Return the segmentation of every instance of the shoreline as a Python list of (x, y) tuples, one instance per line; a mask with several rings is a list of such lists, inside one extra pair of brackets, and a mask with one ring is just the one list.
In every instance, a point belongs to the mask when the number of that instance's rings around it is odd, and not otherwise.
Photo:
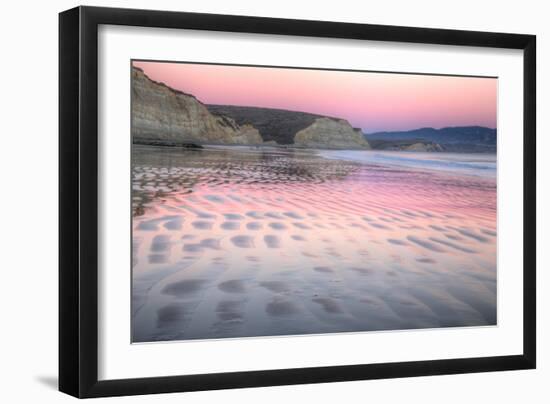
[(133, 143), (133, 147), (153, 148), (166, 151), (192, 151), (196, 152), (209, 151), (232, 151), (242, 153), (270, 152), (275, 153), (297, 153), (314, 154), (321, 158), (329, 160), (339, 160), (351, 162), (358, 164), (384, 166), (392, 168), (403, 168), (416, 171), (429, 172), (457, 176), (469, 176), (479, 178), (496, 179), (497, 164), (496, 159), (497, 155), (493, 153), (469, 153), (402, 151), (387, 150), (333, 149), (325, 149), (298, 147), (282, 147), (278, 145), (268, 145), (264, 146), (252, 145), (224, 145), (216, 144), (184, 146), (169, 146), (154, 144)]
[(498, 152), (474, 151), (469, 152), (449, 151), (437, 151), (407, 150), (379, 149), (372, 148), (370, 149), (364, 148), (314, 148), (289, 144), (288, 145), (272, 143), (256, 144), (240, 144), (212, 143), (176, 142), (157, 140), (133, 140), (131, 145), (144, 146), (149, 146), (169, 148), (197, 149), (198, 150), (208, 148), (221, 147), (226, 148), (241, 148), (246, 147), (252, 149), (269, 149), (296, 150), (317, 150), (321, 151), (325, 150), (334, 151), (362, 151), (407, 154), (417, 154), (421, 153), (438, 155), (440, 154), (473, 155), (492, 155), (496, 156)]

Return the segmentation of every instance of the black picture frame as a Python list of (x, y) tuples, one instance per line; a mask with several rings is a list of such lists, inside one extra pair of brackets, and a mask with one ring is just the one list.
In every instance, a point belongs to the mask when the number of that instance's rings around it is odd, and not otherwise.
[[(271, 18), (109, 8), (77, 7), (59, 14), (59, 369), (59, 391), (81, 398), (299, 384), (508, 370), (536, 368), (536, 209), (536, 36), (528, 35), (404, 27)], [(523, 51), (524, 70), (523, 111), (524, 226), (523, 231), (523, 353), (519, 355), (356, 365), (255, 371), (98, 381), (98, 372), (98, 58), (98, 28), (100, 24), (201, 30), (382, 41), (518, 49)]]

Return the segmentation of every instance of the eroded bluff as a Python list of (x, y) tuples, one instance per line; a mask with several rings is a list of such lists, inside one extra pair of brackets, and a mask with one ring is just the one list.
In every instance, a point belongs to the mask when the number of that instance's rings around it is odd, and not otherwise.
[(132, 71), (132, 133), (134, 143), (162, 144), (169, 145), (204, 144), (261, 144), (263, 141), (257, 129), (248, 124), (238, 125), (233, 119), (223, 115), (213, 114), (194, 96), (171, 88), (164, 84), (151, 80), (141, 69), (134, 67)]

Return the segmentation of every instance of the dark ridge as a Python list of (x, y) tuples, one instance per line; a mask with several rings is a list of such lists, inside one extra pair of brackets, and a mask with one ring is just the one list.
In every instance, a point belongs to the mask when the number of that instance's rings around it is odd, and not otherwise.
[(385, 140), (383, 139), (369, 139), (367, 136), (367, 139), (372, 148), (376, 150), (403, 150), (412, 145), (420, 143), (432, 148), (433, 149), (441, 147), (442, 151), (446, 151), (446, 148), (434, 142), (430, 142), (425, 140), (416, 138), (406, 139)]
[(295, 134), (301, 130), (309, 126), (318, 118), (326, 118), (336, 120), (340, 120), (337, 118), (325, 116), (304, 112), (279, 109), (255, 107), (243, 106), (221, 105), (205, 105), (212, 114), (230, 117), (239, 125), (249, 124), (255, 127), (260, 133), (264, 141), (274, 141), (279, 144), (293, 144)]
[(427, 144), (432, 143), (436, 143), (442, 146), (446, 151), (453, 152), (477, 152), (496, 153), (497, 131), (496, 129), (479, 126), (464, 126), (462, 127), (445, 127), (440, 129), (430, 128), (421, 128), (407, 131), (379, 132), (364, 135), (373, 148), (386, 149), (394, 146), (421, 142)]

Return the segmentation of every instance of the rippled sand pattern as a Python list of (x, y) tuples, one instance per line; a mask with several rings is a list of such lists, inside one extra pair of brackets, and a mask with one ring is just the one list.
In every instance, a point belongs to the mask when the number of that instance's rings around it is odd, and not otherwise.
[(469, 177), (322, 158), (314, 152), (228, 149), (191, 151), (135, 146), (133, 150), (132, 195), (133, 221), (133, 277), (132, 294), (133, 342), (424, 328), (491, 325), (496, 324), (496, 188), (494, 178)]

